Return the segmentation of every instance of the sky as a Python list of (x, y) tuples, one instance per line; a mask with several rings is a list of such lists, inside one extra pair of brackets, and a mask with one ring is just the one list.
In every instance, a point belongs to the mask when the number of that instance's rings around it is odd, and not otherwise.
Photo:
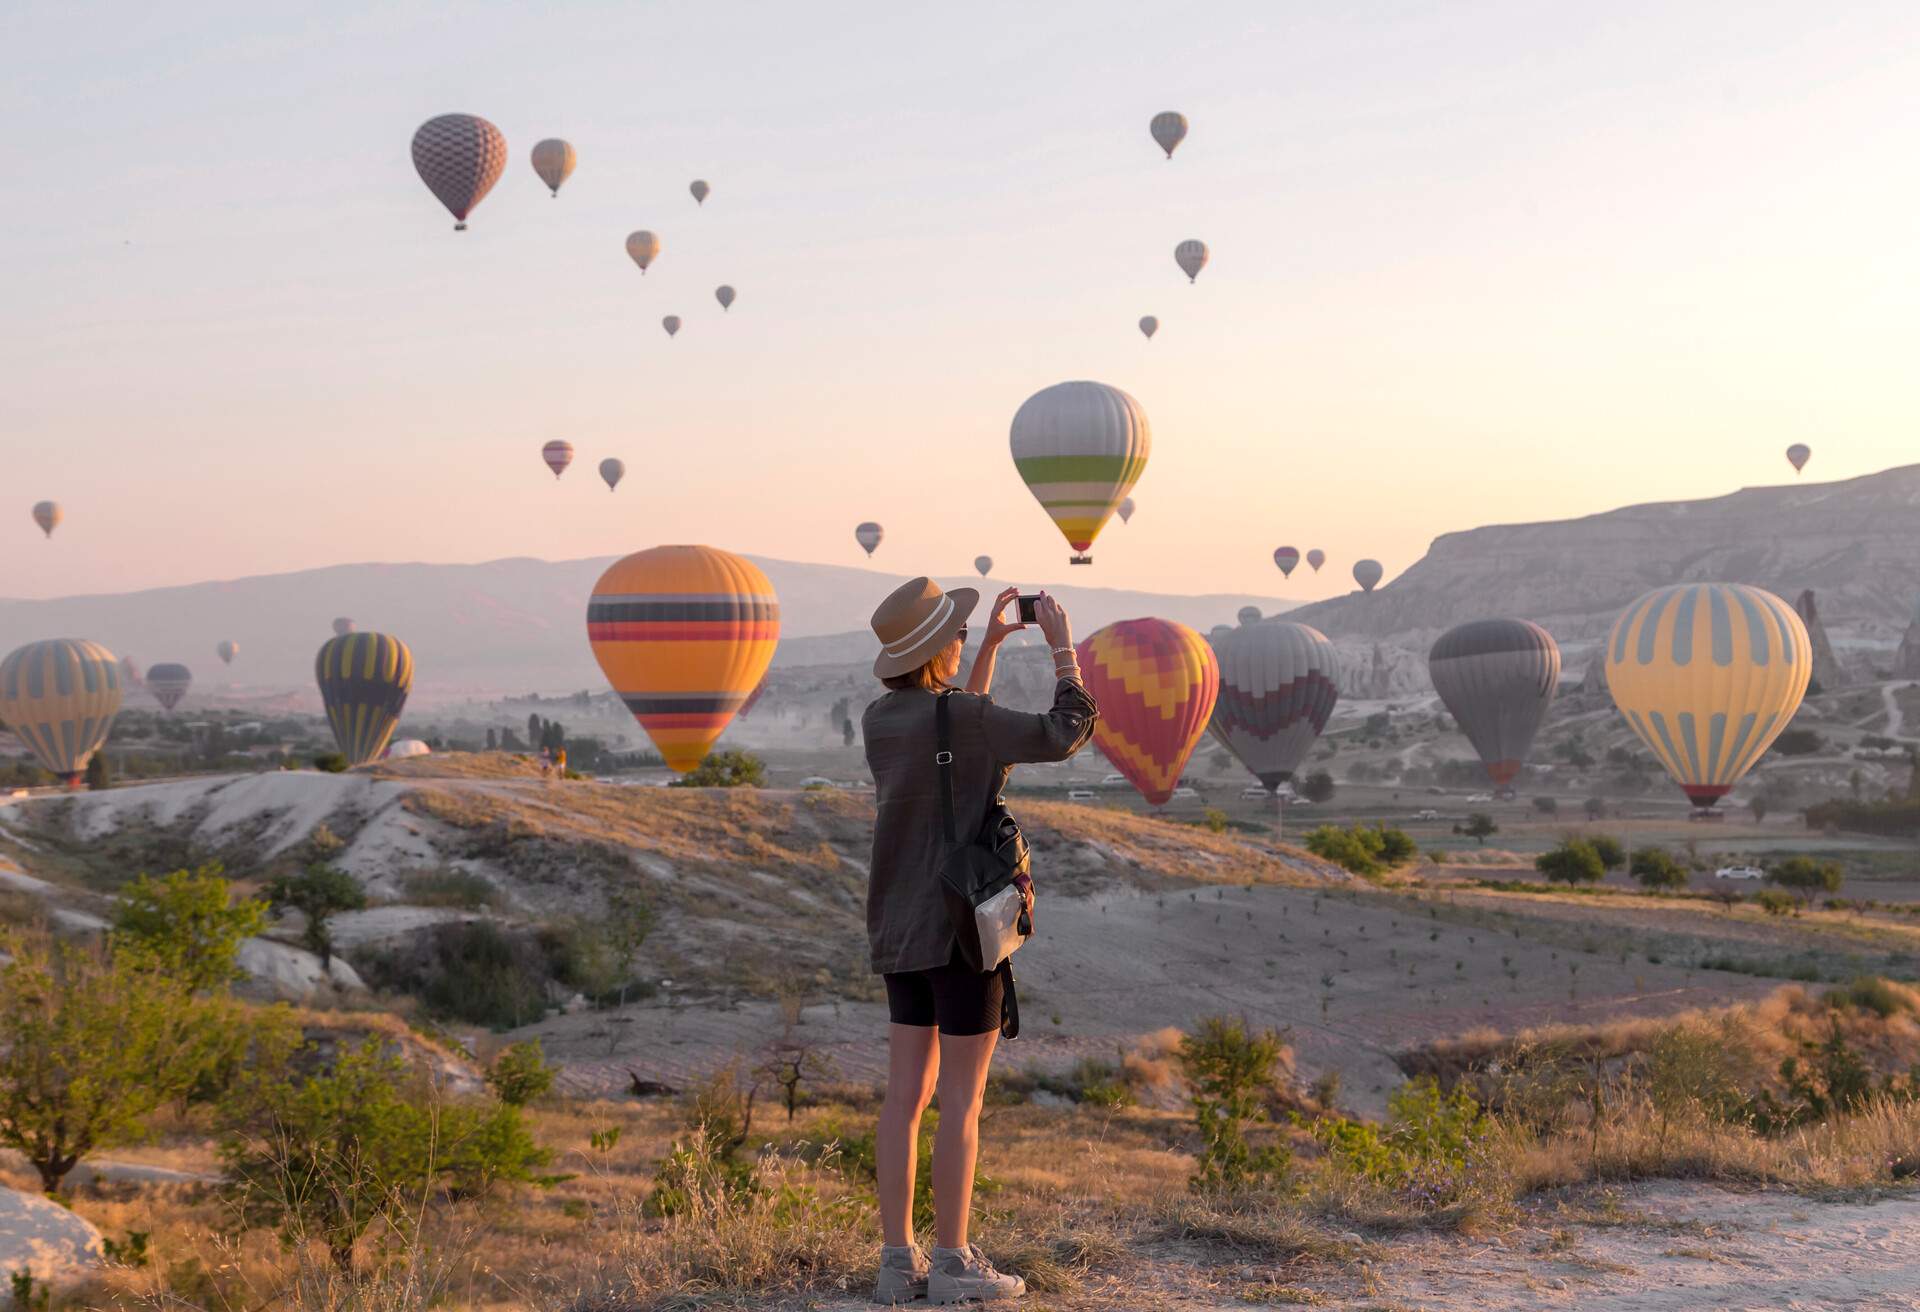
[[(1064, 580), (1068, 548), (1014, 474), (1006, 432), (1023, 398), (1065, 378), (1101, 379), (1139, 398), (1155, 436), (1131, 525), (1110, 524), (1073, 583), (1180, 592), (1247, 590), (1302, 601), (1349, 590), (1354, 559), (1376, 557), (1392, 579), (1440, 533), (1788, 481), (1787, 444), (1811, 444), (1807, 480), (1849, 477), (1919, 459), (1920, 7), (1886, 4), (979, 3), (311, 4), (68, 5), (17, 0), (0, 12), (0, 48), (22, 53), (0, 85), (0, 597), (115, 591), (356, 561), (585, 557), (687, 540), (787, 559), (861, 564), (854, 524), (886, 526), (874, 568), (953, 575), (989, 553), (1001, 578)], [(507, 136), (509, 169), (462, 234), (413, 173), (408, 142), (420, 121), (450, 110), (484, 115)], [(529, 167), (535, 140), (573, 141), (579, 170), (553, 200)], [(1146, 133), (1159, 109), (1184, 111), (1193, 130), (1169, 163)], [(1281, 579), (1270, 554), (1281, 543), (1328, 552), (1326, 571)], [(661, 233), (665, 251), (643, 278), (622, 250), (633, 228)], [(1213, 260), (1192, 286), (1171, 259), (1182, 238), (1205, 239)], [(573, 441), (580, 459), (557, 483), (538, 458), (550, 438)], [(68, 516), (50, 543), (28, 518), (43, 497)], [(609, 454), (629, 469), (614, 495), (593, 474)], [(740, 292), (726, 315), (711, 294), (724, 281)]]

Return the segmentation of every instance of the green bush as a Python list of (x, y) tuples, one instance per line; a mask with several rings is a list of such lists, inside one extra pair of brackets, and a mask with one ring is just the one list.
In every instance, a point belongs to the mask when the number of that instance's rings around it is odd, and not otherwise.
[(1600, 858), (1605, 869), (1612, 870), (1619, 869), (1625, 862), (1626, 858), (1624, 850), (1620, 842), (1611, 836), (1601, 834), (1585, 835), (1585, 839)]
[(404, 877), (403, 888), (406, 900), (412, 905), (479, 910), (496, 906), (501, 900), (501, 894), (489, 880), (473, 872), (452, 867), (420, 872)]
[(1328, 771), (1323, 769), (1310, 772), (1301, 781), (1297, 790), (1300, 796), (1316, 804), (1323, 804), (1332, 799), (1336, 792), (1335, 781)]
[(332, 953), (331, 918), (341, 911), (364, 909), (367, 901), (364, 888), (355, 877), (335, 867), (315, 862), (297, 873), (277, 875), (270, 883), (267, 890), (269, 905), (276, 915), (290, 909), (299, 911), (305, 919), (301, 942), (319, 956), (324, 967), (330, 963)]
[(1791, 895), (1777, 890), (1762, 890), (1754, 895), (1754, 902), (1771, 916), (1784, 916), (1795, 910), (1796, 902)]
[(1815, 755), (1825, 747), (1825, 742), (1816, 731), (1806, 728), (1790, 727), (1779, 735), (1771, 746), (1771, 750), (1783, 756)]
[(1557, 815), (1558, 807), (1557, 799), (1551, 796), (1535, 796), (1532, 801), (1534, 809), (1541, 814), (1550, 815)]
[(544, 1062), (541, 1041), (534, 1039), (511, 1044), (500, 1052), (486, 1073), (487, 1082), (501, 1102), (509, 1106), (523, 1107), (542, 1097), (551, 1090), (557, 1073), (557, 1069)]
[(710, 753), (694, 770), (671, 781), (671, 787), (764, 787), (765, 767), (761, 759), (744, 751), (730, 750)]
[(1842, 885), (1842, 869), (1836, 862), (1820, 862), (1806, 856), (1794, 856), (1772, 866), (1767, 872), (1767, 881), (1790, 891), (1804, 902), (1810, 902), (1818, 892), (1836, 893)]
[(1686, 886), (1688, 877), (1686, 869), (1677, 862), (1662, 848), (1648, 847), (1634, 851), (1629, 872), (1641, 885), (1650, 889), (1677, 888)]
[(329, 773), (344, 773), (350, 766), (347, 756), (339, 752), (319, 753), (313, 759), (313, 766), (318, 771)]
[(1203, 815), (1204, 824), (1212, 832), (1217, 834), (1225, 832), (1229, 826), (1229, 818), (1226, 812), (1216, 807), (1209, 806), (1205, 808)]
[(1386, 1124), (1378, 1127), (1339, 1117), (1326, 1117), (1311, 1123), (1310, 1130), (1330, 1161), (1340, 1168), (1427, 1205), (1443, 1205), (1456, 1199), (1470, 1187), (1472, 1166), (1486, 1125), (1480, 1106), (1463, 1087), (1445, 1094), (1431, 1078), (1421, 1077), (1402, 1086), (1390, 1096)]
[(1592, 844), (1584, 839), (1567, 838), (1553, 849), (1537, 857), (1534, 863), (1537, 871), (1551, 881), (1568, 884), (1593, 883), (1603, 878), (1605, 871), (1604, 863)]
[(1412, 839), (1399, 829), (1355, 824), (1346, 830), (1332, 824), (1319, 826), (1306, 836), (1305, 845), (1309, 851), (1356, 874), (1371, 875), (1418, 857), (1418, 849)]
[(1913, 1011), (1913, 1006), (1908, 996), (1897, 990), (1885, 979), (1877, 976), (1864, 976), (1828, 991), (1824, 996), (1829, 1005), (1840, 1008), (1855, 1008), (1872, 1011), (1884, 1020), (1899, 1013)]
[(1234, 1189), (1284, 1175), (1291, 1163), (1284, 1144), (1275, 1143), (1256, 1148), (1247, 1141), (1247, 1128), (1267, 1119), (1265, 1099), (1282, 1053), (1281, 1038), (1271, 1030), (1250, 1034), (1242, 1020), (1213, 1017), (1202, 1020), (1196, 1030), (1183, 1038), (1177, 1057), (1193, 1090), (1194, 1116), (1202, 1141), (1197, 1170), (1190, 1183), (1195, 1190)]
[(146, 949), (192, 991), (222, 988), (242, 976), (236, 961), (241, 941), (261, 931), (268, 913), (267, 905), (251, 899), (235, 902), (217, 861), (193, 870), (177, 870), (157, 881), (143, 874), (123, 890), (113, 927), (116, 937)]

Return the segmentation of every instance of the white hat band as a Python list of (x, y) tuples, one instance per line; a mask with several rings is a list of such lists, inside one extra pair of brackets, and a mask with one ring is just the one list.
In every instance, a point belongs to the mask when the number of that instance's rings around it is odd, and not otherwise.
[(912, 650), (931, 633), (937, 630), (953, 612), (953, 603), (950, 597), (942, 595), (939, 605), (919, 625), (898, 641), (883, 645), (883, 652), (890, 657), (899, 657)]

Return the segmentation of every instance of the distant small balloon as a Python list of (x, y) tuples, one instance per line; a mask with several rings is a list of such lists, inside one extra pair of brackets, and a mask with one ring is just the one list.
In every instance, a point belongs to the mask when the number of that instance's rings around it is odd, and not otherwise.
[(64, 518), (63, 508), (57, 503), (52, 501), (43, 501), (33, 505), (31, 513), (33, 520), (43, 531), (46, 537), (50, 539), (54, 531)]
[(1134, 500), (1130, 496), (1123, 499), (1116, 509), (1117, 514), (1124, 524), (1129, 522), (1135, 510)]
[(1155, 115), (1150, 122), (1150, 133), (1154, 140), (1165, 152), (1167, 160), (1171, 160), (1174, 152), (1188, 134), (1189, 124), (1184, 114), (1174, 111), (1164, 111)]
[(1325, 552), (1317, 548), (1307, 551), (1305, 559), (1314, 572), (1319, 572), (1326, 560)]
[(644, 275), (651, 263), (655, 260), (662, 250), (662, 242), (656, 234), (647, 230), (637, 230), (627, 237), (625, 245), (627, 253)]
[(625, 472), (624, 462), (616, 458), (608, 458), (601, 461), (599, 467), (599, 473), (611, 491), (616, 489)]
[(667, 315), (662, 318), (662, 326), (670, 338), (676, 336), (681, 326), (681, 318), (676, 315)]
[(192, 685), (192, 675), (187, 666), (176, 663), (164, 663), (152, 666), (147, 673), (146, 684), (148, 690), (166, 711), (171, 711), (184, 697)]
[(574, 170), (577, 159), (573, 146), (565, 140), (554, 138), (539, 141), (533, 149), (531, 159), (534, 170), (541, 179), (550, 189), (552, 196), (557, 198), (558, 191)]
[(574, 458), (574, 449), (571, 443), (563, 440), (551, 440), (542, 447), (542, 459), (557, 479), (561, 476)]
[(1795, 443), (1787, 448), (1786, 457), (1797, 473), (1803, 470), (1811, 455), (1810, 447), (1805, 444)]
[(855, 534), (856, 541), (870, 558), (882, 540), (884, 529), (877, 523), (869, 521), (861, 523), (856, 527)]
[(697, 203), (702, 205), (712, 190), (705, 180), (695, 180), (690, 185), (690, 192)]
[(1243, 626), (1261, 621), (1262, 615), (1258, 607), (1250, 605), (1240, 608), (1237, 614), (1237, 622)]
[(990, 556), (982, 555), (975, 558), (974, 567), (980, 576), (985, 577), (990, 573), (993, 567), (993, 560)]
[(729, 285), (720, 285), (714, 293), (724, 312), (729, 309), (736, 299), (735, 289)]
[(1380, 563), (1371, 559), (1361, 559), (1354, 564), (1351, 574), (1365, 592), (1372, 592), (1383, 576), (1384, 572)]
[(1276, 565), (1282, 572), (1284, 577), (1289, 577), (1298, 564), (1301, 558), (1301, 554), (1296, 548), (1289, 546), (1282, 546), (1275, 549), (1273, 556)]
[(1205, 243), (1196, 239), (1189, 239), (1179, 243), (1175, 249), (1174, 256), (1176, 263), (1189, 277), (1190, 283), (1196, 281), (1198, 274), (1207, 265), (1209, 258), (1209, 250)]
[(239, 645), (230, 639), (218, 643), (216, 650), (218, 656), (223, 663), (230, 666), (237, 655), (239, 650)]
[(1149, 315), (1141, 318), (1138, 325), (1140, 330), (1146, 338), (1151, 339), (1157, 331), (1159, 324), (1157, 317)]
[(337, 636), (342, 636), (355, 631), (355, 621), (348, 617), (336, 617), (332, 622), (332, 631)]

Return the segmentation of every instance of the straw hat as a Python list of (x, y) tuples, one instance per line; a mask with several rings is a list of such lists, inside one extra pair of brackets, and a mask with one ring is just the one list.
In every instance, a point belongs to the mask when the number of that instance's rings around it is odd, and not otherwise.
[(883, 679), (907, 673), (925, 664), (951, 642), (968, 620), (980, 597), (977, 589), (961, 587), (945, 592), (928, 577), (919, 577), (900, 586), (883, 601), (873, 614), (871, 625), (882, 646), (873, 668), (876, 676)]

